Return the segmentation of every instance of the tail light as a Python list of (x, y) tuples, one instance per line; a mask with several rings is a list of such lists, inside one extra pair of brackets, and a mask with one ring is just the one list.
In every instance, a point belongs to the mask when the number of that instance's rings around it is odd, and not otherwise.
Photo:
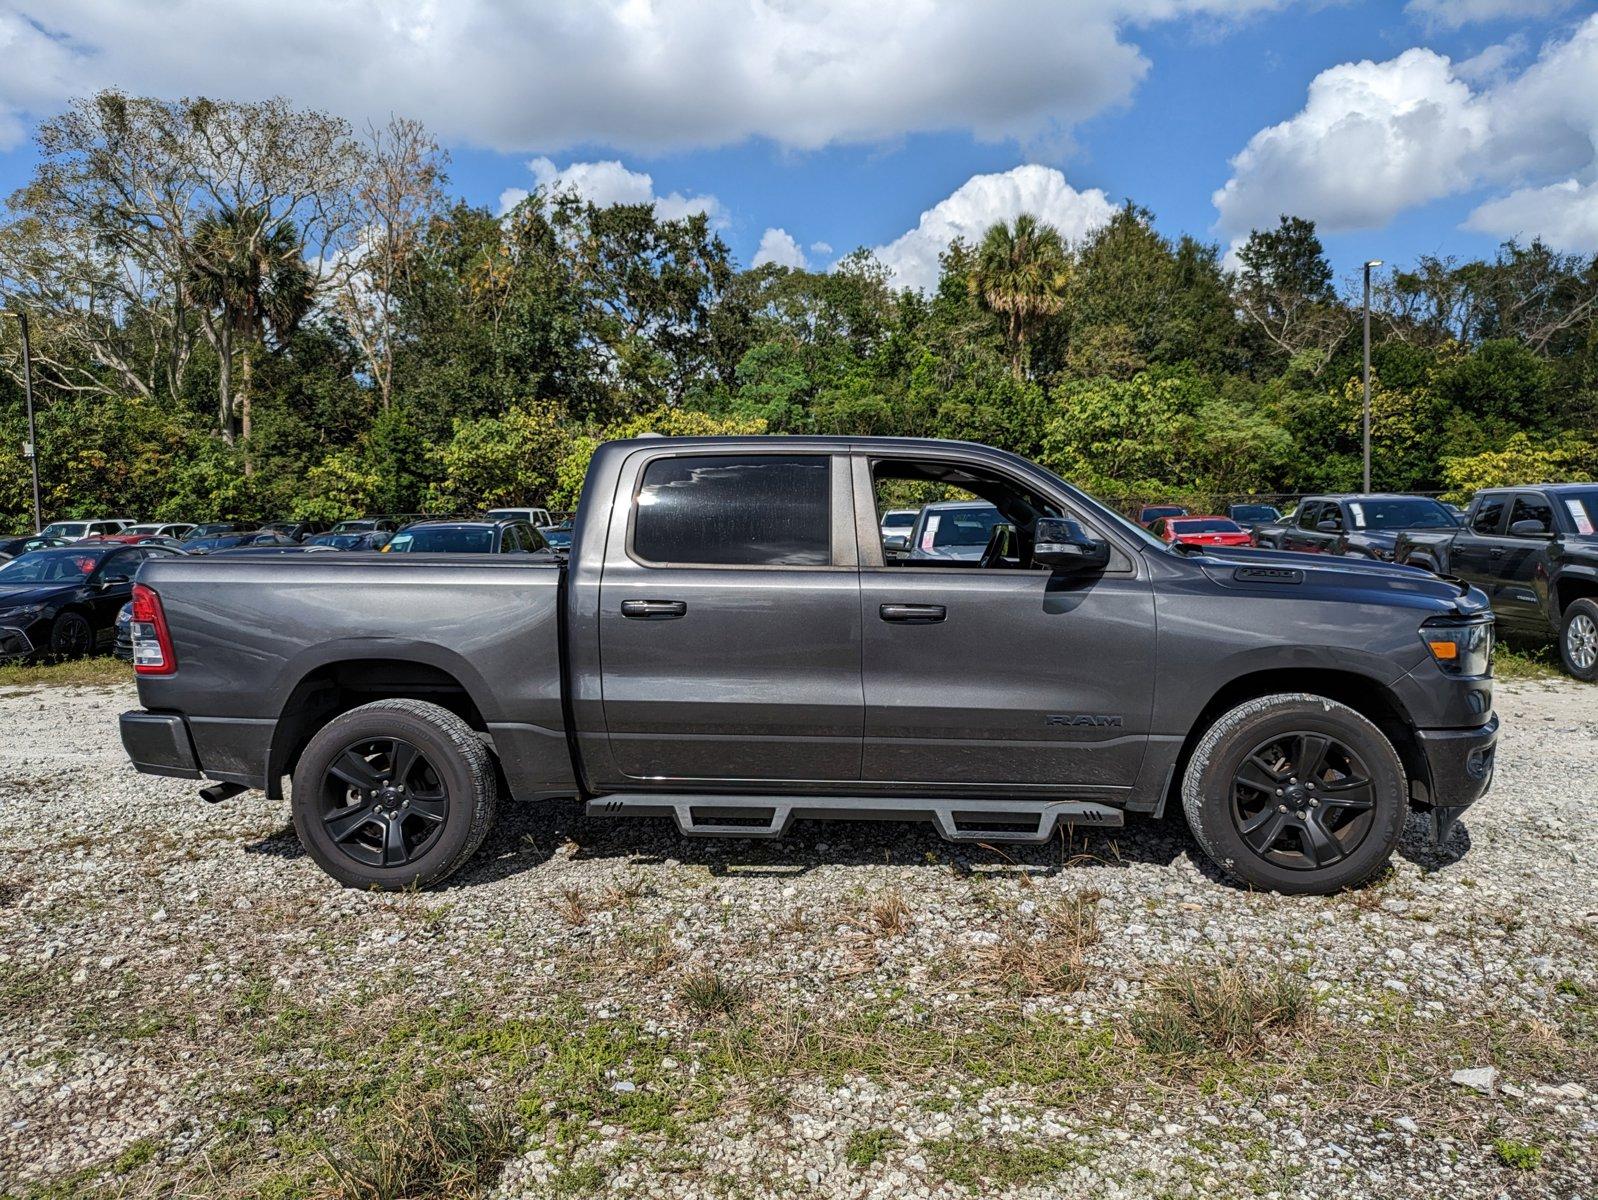
[(147, 586), (135, 583), (132, 590), (130, 630), (133, 644), (133, 660), (137, 675), (171, 675), (177, 670), (177, 662), (163, 608), (159, 595)]

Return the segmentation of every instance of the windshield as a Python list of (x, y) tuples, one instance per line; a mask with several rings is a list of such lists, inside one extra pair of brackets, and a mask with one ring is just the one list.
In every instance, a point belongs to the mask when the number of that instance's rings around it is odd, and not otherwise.
[(23, 555), (0, 567), (0, 588), (29, 583), (55, 583), (76, 582), (86, 578), (97, 566), (102, 556), (69, 552), (36, 552)]
[(1275, 507), (1267, 505), (1236, 505), (1230, 509), (1233, 519), (1241, 521), (1276, 521), (1280, 519), (1281, 514)]
[(56, 523), (47, 527), (41, 532), (41, 536), (52, 537), (74, 538), (83, 536), (87, 530), (87, 523)]
[(882, 519), (881, 526), (891, 529), (906, 530), (914, 526), (918, 514), (913, 511), (904, 511), (902, 512), (889, 512)]
[(375, 530), (378, 522), (371, 520), (353, 520), (341, 522), (334, 527), (333, 533), (366, 532)]
[(968, 546), (986, 546), (994, 526), (1004, 523), (1004, 518), (994, 506), (987, 506), (927, 512), (920, 538), (920, 545), (923, 551), (941, 547)]
[(1442, 504), (1434, 500), (1419, 498), (1401, 498), (1382, 500), (1351, 500), (1347, 502), (1356, 529), (1434, 529), (1455, 527), (1459, 522)]
[(324, 534), (309, 539), (308, 545), (330, 546), (342, 550), (354, 549), (364, 540), (361, 534)]
[(1199, 519), (1186, 519), (1174, 520), (1170, 522), (1171, 527), (1178, 533), (1242, 533), (1242, 529), (1235, 521), (1221, 518), (1203, 518)]
[(493, 540), (493, 529), (468, 527), (425, 527), (399, 532), (388, 544), (389, 552), (466, 552), (485, 553), (492, 550)]

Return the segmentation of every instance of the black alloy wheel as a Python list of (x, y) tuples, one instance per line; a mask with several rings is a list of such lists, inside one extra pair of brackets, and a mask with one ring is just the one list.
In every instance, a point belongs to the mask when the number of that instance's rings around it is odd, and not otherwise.
[(399, 737), (378, 737), (352, 742), (333, 758), (324, 775), (320, 817), (329, 840), (343, 854), (366, 867), (400, 868), (427, 854), (443, 829), (449, 814), (449, 796), (445, 784), (427, 757), (416, 745)]
[(67, 612), (58, 617), (52, 626), (50, 640), (50, 654), (61, 659), (73, 659), (80, 658), (90, 653), (94, 647), (94, 632), (90, 623), (81, 613)]
[(1297, 731), (1271, 738), (1255, 747), (1234, 773), (1230, 809), (1234, 829), (1253, 853), (1273, 864), (1291, 870), (1316, 870), (1332, 865), (1357, 850), (1372, 826), (1376, 799), (1370, 771), (1353, 748), (1324, 733)]

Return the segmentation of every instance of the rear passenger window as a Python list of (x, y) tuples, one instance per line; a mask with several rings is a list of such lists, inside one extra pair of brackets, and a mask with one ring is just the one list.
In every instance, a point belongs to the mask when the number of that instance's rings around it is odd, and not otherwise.
[(1498, 532), (1505, 505), (1505, 498), (1501, 496), (1489, 496), (1481, 500), (1471, 520), (1471, 527), (1474, 532), (1482, 534), (1493, 534)]
[(636, 556), (649, 562), (741, 566), (830, 565), (830, 463), (825, 455), (707, 455), (656, 459), (647, 465), (636, 502), (632, 546)]

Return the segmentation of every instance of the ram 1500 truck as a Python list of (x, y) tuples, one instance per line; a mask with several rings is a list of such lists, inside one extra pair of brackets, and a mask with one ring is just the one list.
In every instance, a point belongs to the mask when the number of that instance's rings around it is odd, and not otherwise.
[[(591, 816), (668, 815), (684, 834), (779, 837), (796, 818), (927, 819), (954, 841), (1047, 841), (1061, 825), (1109, 827), (1180, 804), (1201, 848), (1227, 873), (1254, 886), (1317, 894), (1361, 882), (1389, 860), (1411, 804), (1428, 811), (1438, 836), (1490, 786), (1498, 726), (1492, 703), (1492, 618), (1483, 593), (1406, 568), (1304, 555), (1169, 546), (1039, 466), (1007, 452), (961, 443), (894, 438), (646, 438), (602, 444), (587, 474), (568, 560), (524, 556), (336, 555), (147, 563), (137, 581), (132, 622), (142, 710), (122, 716), (122, 742), (139, 771), (214, 780), (210, 800), (253, 787), (276, 797), (290, 775), (293, 822), (309, 855), (344, 884), (391, 889), (433, 883), (459, 867), (482, 841), (503, 789), (519, 802), (582, 797)], [(886, 562), (879, 516), (908, 483), (986, 500), (1005, 516), (977, 559)]]
[(1461, 529), (1435, 532), (1412, 531), (1401, 534), (1394, 549), (1397, 561), (1460, 579), (1483, 590), (1504, 630), (1557, 641), (1565, 671), (1582, 680), (1598, 681), (1598, 484), (1588, 482), (1481, 490), (1472, 500)]

